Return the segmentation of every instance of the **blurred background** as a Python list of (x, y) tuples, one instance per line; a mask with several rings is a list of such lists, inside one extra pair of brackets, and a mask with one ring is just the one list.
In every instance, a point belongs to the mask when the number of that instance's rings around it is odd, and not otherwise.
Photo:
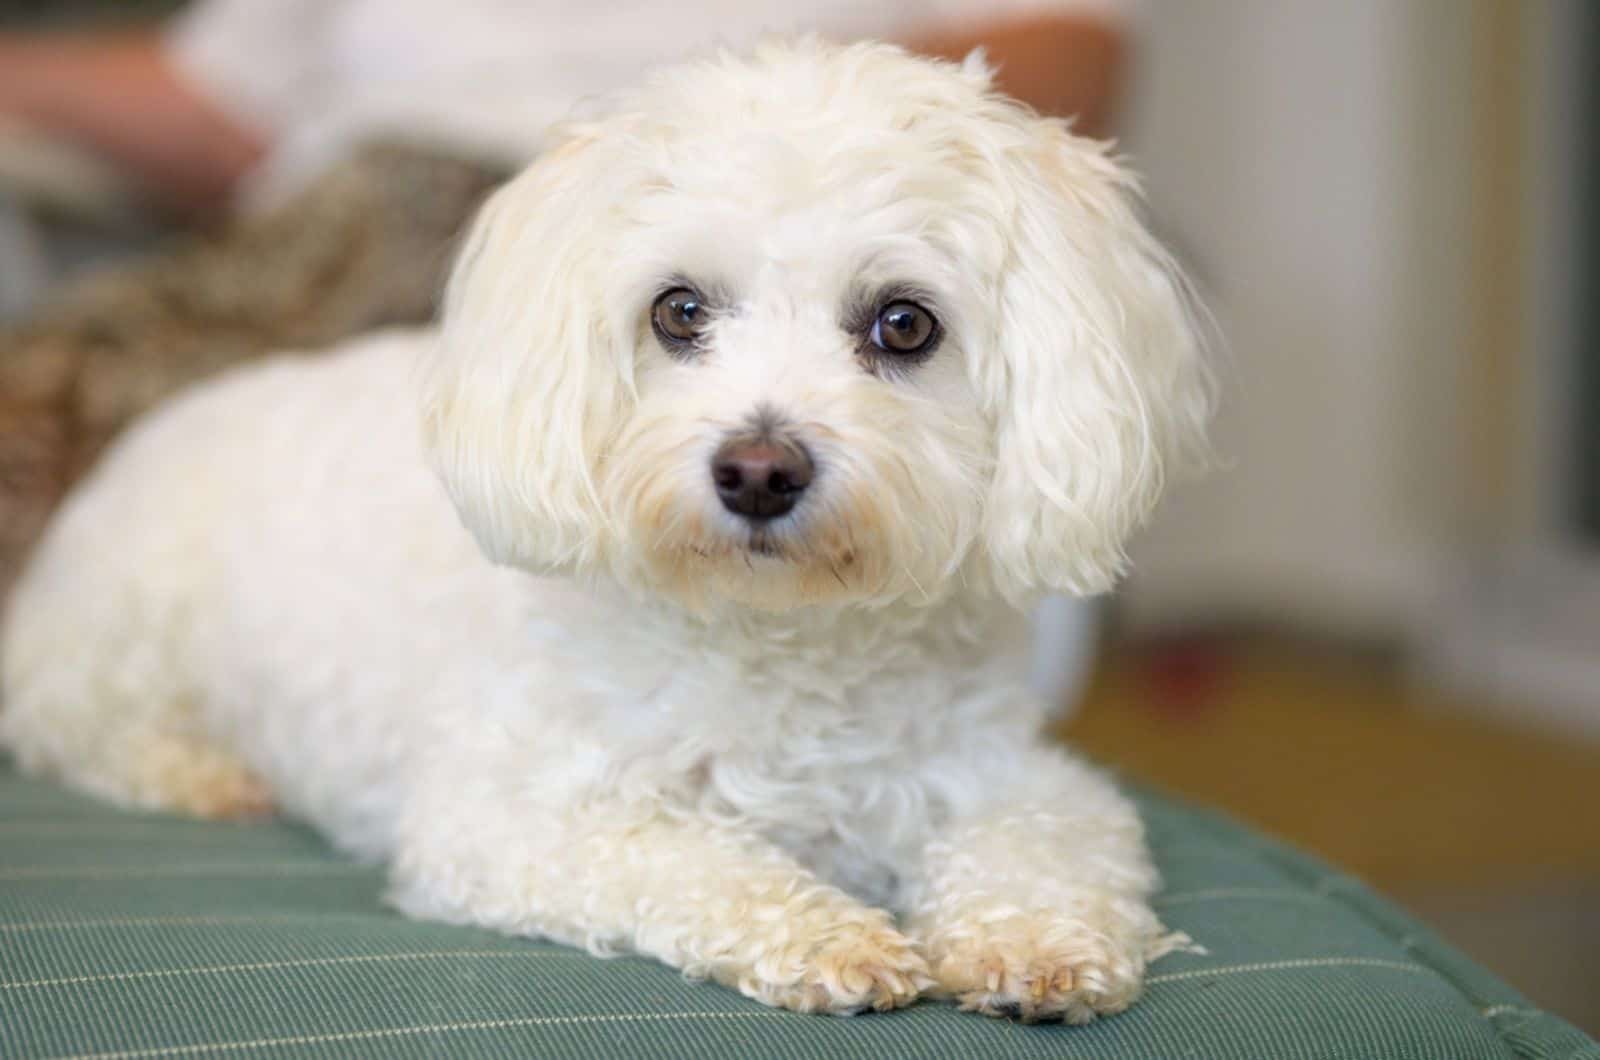
[[(1060, 35), (1020, 34), (1016, 23), (872, 21), (836, 3), (817, 3), (816, 24), (836, 34), (892, 35), (938, 55), (988, 43), (1012, 92), (1120, 140), (1146, 178), (1153, 222), (1194, 272), (1224, 336), (1226, 399), (1215, 433), (1226, 467), (1177, 490), (1135, 549), (1136, 573), (1116, 599), (1055, 609), (1041, 633), (1041, 675), (1061, 704), (1061, 734), (1131, 776), (1221, 807), (1366, 876), (1546, 1007), (1600, 1033), (1600, 7), (1582, 0), (1103, 0), (1076, 5)], [(379, 323), (426, 318), (451, 235), (518, 154), (445, 146), (440, 114), (419, 114), (412, 130), (386, 110), (378, 147), (325, 123), (304, 138), (265, 135), (286, 109), (231, 126), (226, 106), (140, 132), (131, 87), (103, 126), (59, 121), (69, 89), (24, 76), (19, 41), (35, 32), (136, 34), (186, 7), (179, 2), (0, 2), (0, 587), (62, 491), (128, 418), (183, 383), (274, 347), (324, 344)], [(145, 150), (166, 136), (207, 149), (181, 165)], [(305, 89), (318, 72), (302, 65), (274, 79)]]
[(1528, 993), (1593, 1032), (1600, 1027), (1600, 9), (1586, 0), (1361, 0), (1357, 2), (1211, 0), (1145, 6), (1121, 121), (1159, 220), (1201, 278), (1232, 357), (1230, 386), (1215, 436), (1231, 467), (1175, 493), (1135, 551), (1136, 574), (1113, 606), (1115, 633), (1082, 711), (1065, 728), (1078, 743), (1132, 773), (1229, 809), (1365, 875)]

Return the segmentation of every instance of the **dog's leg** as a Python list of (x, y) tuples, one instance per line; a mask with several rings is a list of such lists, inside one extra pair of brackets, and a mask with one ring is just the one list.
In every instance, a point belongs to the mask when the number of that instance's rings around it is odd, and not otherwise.
[(476, 804), (465, 793), (444, 813), (411, 813), (396, 859), (392, 899), (413, 916), (471, 923), (511, 933), (554, 938), (602, 954), (626, 949), (652, 956), (695, 977), (707, 977), (767, 1004), (802, 1011), (841, 1013), (905, 1006), (930, 984), (926, 963), (914, 943), (896, 930), (890, 915), (819, 881), (780, 849), (758, 837), (683, 815), (590, 803), (581, 813), (524, 807), (513, 813), (499, 800)]
[(1, 726), (6, 744), (15, 751), (24, 768), (55, 776), (76, 787), (125, 806), (190, 815), (208, 819), (254, 819), (273, 813), (273, 798), (266, 784), (240, 759), (203, 737), (184, 732), (109, 723), (97, 729), (73, 730), (64, 725), (39, 737), (23, 725)]
[(238, 756), (206, 733), (193, 693), (160, 636), (161, 622), (152, 618), (149, 629), (97, 626), (88, 620), (75, 629), (59, 607), (38, 617), (17, 607), (7, 647), (11, 650), (0, 718), (0, 745), (11, 750), (25, 769), (55, 776), (95, 795), (128, 806), (222, 819), (258, 817), (272, 812), (272, 794), (255, 772)]
[(1139, 994), (1146, 963), (1185, 940), (1164, 930), (1147, 902), (1158, 880), (1146, 850), (1136, 809), (1098, 772), (1061, 754), (1042, 749), (1020, 763), (1013, 754), (978, 780), (991, 791), (925, 848), (923, 877), (910, 900), (908, 931), (924, 943), (937, 983), (932, 993), (958, 1001), (964, 1009), (1027, 1020), (1058, 1019), (1079, 1023), (1126, 1008)]

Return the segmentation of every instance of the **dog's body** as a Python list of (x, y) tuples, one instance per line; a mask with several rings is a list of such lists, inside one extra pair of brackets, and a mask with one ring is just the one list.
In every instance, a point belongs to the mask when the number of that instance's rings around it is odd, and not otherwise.
[[(2, 736), (24, 762), (121, 802), (219, 815), (276, 806), (315, 822), (350, 852), (391, 862), (394, 899), (410, 913), (555, 938), (600, 951), (637, 950), (789, 1008), (836, 1011), (903, 1004), (928, 989), (988, 1012), (1082, 1021), (1136, 997), (1145, 963), (1173, 944), (1146, 904), (1155, 882), (1134, 808), (1094, 771), (1036, 740), (1043, 713), (1023, 684), (1021, 601), (1038, 588), (1100, 589), (1120, 566), (1121, 541), (1154, 499), (1164, 459), (1196, 435), (1208, 401), (1181, 289), (1122, 201), (1120, 175), (1097, 150), (987, 94), (986, 74), (914, 61), (893, 50), (800, 44), (671, 76), (610, 124), (581, 130), (492, 203), (463, 256), (442, 330), (377, 335), (325, 359), (284, 358), (200, 388), (133, 430), (65, 508), (15, 594), (5, 632)], [(1044, 153), (1076, 180), (1061, 217), (1038, 215), (1040, 190), (995, 175)], [(1049, 268), (1084, 286), (1064, 323), (1039, 301)], [(1036, 265), (1022, 223), (1059, 222), (1071, 238)], [(685, 142), (731, 150), (709, 170)], [(673, 126), (686, 114), (722, 128)]]

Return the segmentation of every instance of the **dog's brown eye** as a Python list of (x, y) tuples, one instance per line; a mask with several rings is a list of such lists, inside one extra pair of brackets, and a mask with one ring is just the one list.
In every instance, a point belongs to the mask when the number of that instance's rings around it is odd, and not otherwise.
[(680, 287), (665, 292), (655, 300), (652, 311), (652, 326), (661, 341), (670, 348), (683, 348), (696, 342), (708, 324), (710, 315), (698, 293), (689, 288)]
[(938, 334), (938, 323), (930, 313), (914, 302), (898, 301), (886, 305), (879, 313), (871, 329), (870, 340), (878, 349), (897, 355), (914, 355), (924, 352)]

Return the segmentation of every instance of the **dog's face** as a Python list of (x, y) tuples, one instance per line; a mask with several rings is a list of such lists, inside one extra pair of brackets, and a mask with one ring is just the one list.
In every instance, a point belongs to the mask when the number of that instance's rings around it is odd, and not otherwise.
[(840, 600), (936, 599), (955, 583), (1019, 598), (1038, 588), (1099, 592), (1119, 573), (1124, 540), (1151, 508), (1168, 465), (1197, 446), (1211, 401), (1188, 301), (1169, 261), (1135, 218), (1126, 177), (1098, 146), (991, 93), (984, 69), (923, 62), (881, 44), (837, 48), (804, 41), (674, 69), (660, 76), (608, 118), (579, 127), (489, 202), (467, 242), (450, 287), (441, 353), (426, 373), (424, 420), (428, 448), (464, 520), (493, 559), (537, 570), (604, 571), (631, 584), (695, 603), (718, 599), (769, 609)]

